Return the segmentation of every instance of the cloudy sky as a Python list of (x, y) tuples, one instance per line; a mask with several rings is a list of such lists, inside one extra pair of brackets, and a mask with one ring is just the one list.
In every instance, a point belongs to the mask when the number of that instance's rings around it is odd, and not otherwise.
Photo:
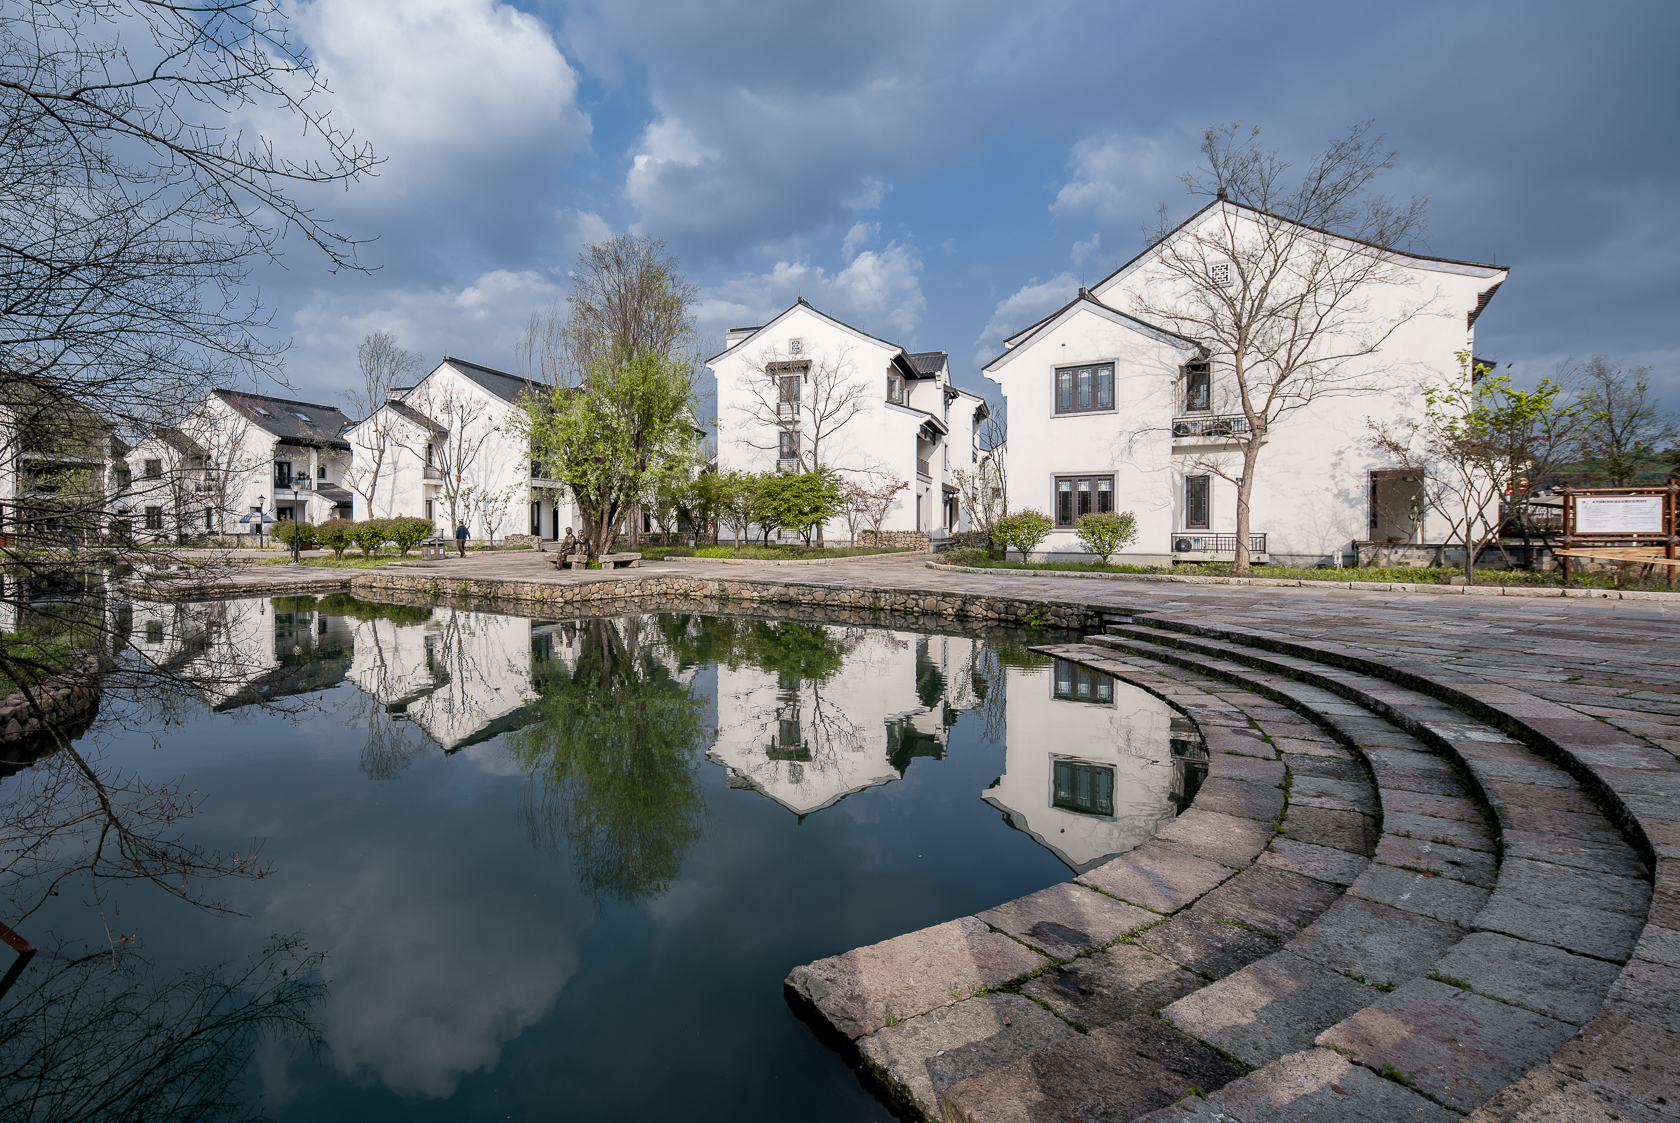
[(1624, 364), (1649, 364), (1670, 405), (1680, 407), (1675, 321), (1680, 183), (1673, 113), (1679, 102), (1680, 7), (1670, 4), (1423, 3), (1335, 4), (881, 2), (807, 6), (762, 0), (561, 2), (527, 0), (306, 0), (290, 10), (337, 96), (337, 117), (388, 157), (377, 178), (319, 201), (343, 229), (369, 238), (370, 274), (331, 274), (301, 246), (257, 279), (291, 348), (287, 379), (300, 398), (330, 401), (355, 375), (354, 344), (371, 330), (390, 330), (431, 362), (446, 353), (514, 370), (516, 340), (531, 310), (564, 297), (579, 245), (624, 229), (665, 237), (702, 293), (701, 327), (717, 340), (726, 327), (760, 323), (802, 294), (823, 309), (913, 349), (948, 349), (959, 385), (991, 389), (978, 371), (1002, 339), (1136, 253), (1155, 207), (1192, 208), (1177, 177), (1196, 163), (1200, 128), (1233, 119), (1260, 125), (1273, 145), (1301, 162), (1356, 121), (1373, 118), (1399, 156), (1384, 192), (1430, 197), (1430, 252), (1512, 266), (1512, 277), (1478, 325), (1478, 351), (1534, 378), (1567, 358), (1603, 353)]

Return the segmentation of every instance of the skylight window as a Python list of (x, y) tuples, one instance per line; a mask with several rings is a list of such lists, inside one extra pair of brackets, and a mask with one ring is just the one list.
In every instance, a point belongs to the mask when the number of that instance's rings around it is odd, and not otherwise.
[(253, 406), (255, 412), (264, 417), (272, 417), (272, 414), (264, 408), (260, 406)]
[(303, 421), (312, 423), (312, 418), (303, 412), (294, 410), (293, 413), (296, 417)]

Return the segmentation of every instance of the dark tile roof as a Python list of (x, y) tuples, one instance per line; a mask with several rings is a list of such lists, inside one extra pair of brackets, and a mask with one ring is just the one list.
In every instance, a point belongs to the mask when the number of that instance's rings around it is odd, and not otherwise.
[(215, 394), (250, 423), (288, 443), (348, 450), (351, 444), (339, 435), (350, 420), (337, 407), (230, 390), (216, 390)]
[(435, 433), (448, 433), (448, 428), (423, 413), (401, 402), (389, 401), (385, 405), (399, 416)]
[(534, 384), (527, 379), (446, 355), (442, 361), (453, 366), (465, 376), (483, 388), (511, 403), (517, 402), (522, 395), (534, 388)]
[(943, 351), (919, 352), (907, 353), (910, 364), (918, 373), (926, 375), (933, 375), (937, 373), (948, 365), (948, 353)]

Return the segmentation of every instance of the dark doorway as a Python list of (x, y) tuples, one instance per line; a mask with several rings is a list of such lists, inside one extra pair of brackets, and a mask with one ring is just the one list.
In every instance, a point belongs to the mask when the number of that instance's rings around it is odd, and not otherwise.
[(1403, 470), (1379, 470), (1370, 472), (1369, 495), (1369, 536), (1372, 541), (1412, 542), (1420, 541), (1424, 516), (1424, 479), (1417, 472)]

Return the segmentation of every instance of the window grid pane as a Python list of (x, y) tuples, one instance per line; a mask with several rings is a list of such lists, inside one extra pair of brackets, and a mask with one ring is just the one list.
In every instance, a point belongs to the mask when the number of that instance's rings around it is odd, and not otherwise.
[(1057, 527), (1069, 528), (1077, 526), (1079, 518), (1091, 513), (1111, 513), (1114, 509), (1114, 478), (1111, 474), (1101, 476), (1057, 477), (1055, 483), (1055, 523)]
[(1055, 411), (1059, 414), (1112, 410), (1114, 406), (1114, 364), (1091, 365), (1093, 366), (1057, 368), (1055, 372)]

